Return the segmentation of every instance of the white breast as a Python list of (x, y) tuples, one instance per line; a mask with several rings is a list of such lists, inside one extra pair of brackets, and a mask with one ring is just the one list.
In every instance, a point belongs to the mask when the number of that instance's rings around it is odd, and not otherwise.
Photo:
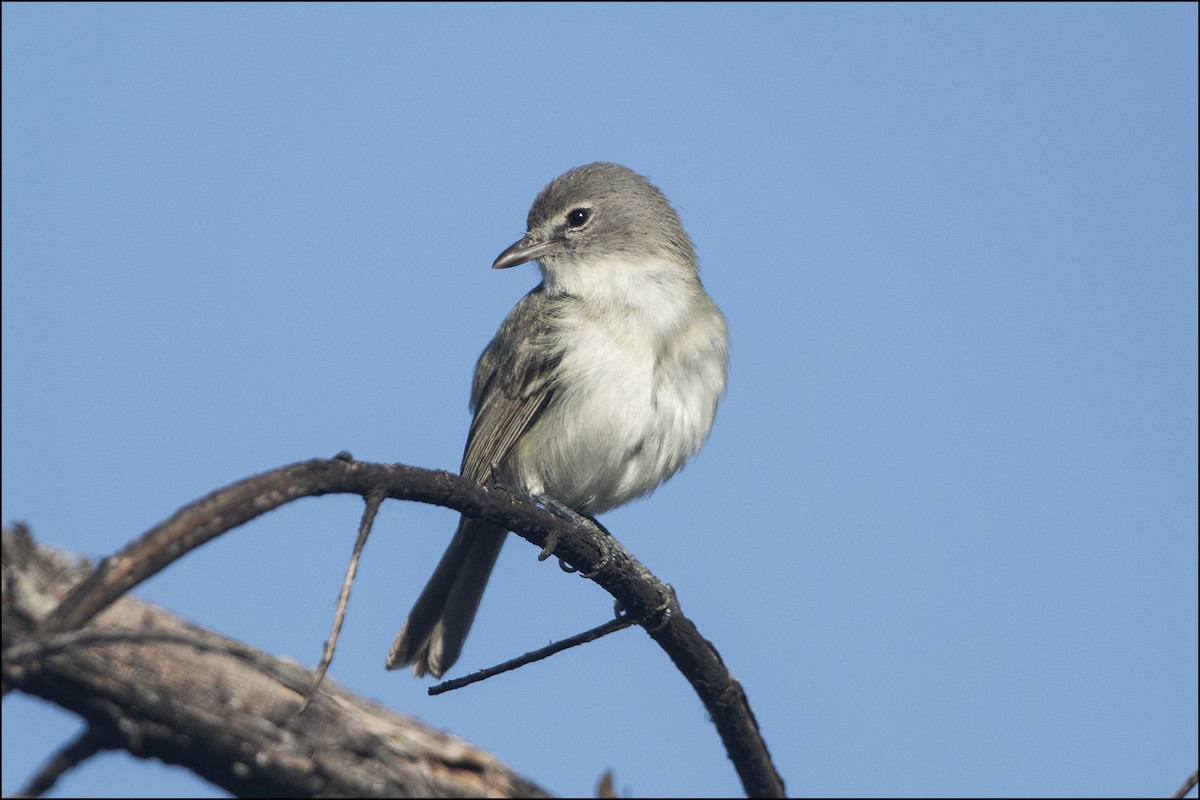
[(546, 493), (579, 512), (595, 514), (627, 502), (650, 491), (676, 472), (701, 446), (711, 429), (718, 401), (724, 390), (728, 337), (723, 317), (693, 277), (680, 281), (678, 266), (666, 265), (661, 273), (645, 269), (634, 271), (615, 265), (606, 271), (606, 292), (565, 298), (559, 314), (562, 341), (566, 346), (553, 403), (517, 446), (511, 463), (526, 491)]

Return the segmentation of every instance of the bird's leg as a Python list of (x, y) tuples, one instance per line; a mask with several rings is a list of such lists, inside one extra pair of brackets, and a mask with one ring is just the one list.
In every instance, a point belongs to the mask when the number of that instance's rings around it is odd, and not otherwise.
[[(601, 553), (601, 559), (595, 570), (582, 576), (589, 579), (595, 576), (609, 564), (612, 552), (607, 540), (612, 535), (605, 527), (591, 516), (582, 515), (547, 494), (532, 494), (533, 500), (552, 513), (582, 529), (592, 531)], [(551, 533), (538, 558), (544, 560), (554, 553), (557, 543), (557, 536)], [(566, 571), (571, 572), (576, 570), (565, 565), (560, 558), (560, 567)]]
[(670, 621), (679, 605), (675, 591), (672, 585), (668, 584), (666, 586), (669, 596), (663, 597), (660, 605), (646, 618), (657, 616), (657, 620), (653, 627), (646, 627), (646, 620), (641, 623), (647, 632), (652, 634), (657, 633), (664, 629)]

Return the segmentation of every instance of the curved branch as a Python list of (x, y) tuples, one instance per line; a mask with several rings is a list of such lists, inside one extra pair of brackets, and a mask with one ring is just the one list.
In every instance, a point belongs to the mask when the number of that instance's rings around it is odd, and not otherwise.
[(260, 515), (299, 498), (336, 493), (366, 495), (377, 493), (389, 498), (435, 504), (499, 524), (542, 549), (550, 541), (555, 555), (585, 574), (612, 595), (633, 618), (640, 621), (696, 691), (715, 724), (748, 796), (783, 797), (785, 785), (775, 769), (741, 685), (729, 673), (717, 652), (680, 610), (674, 594), (614, 538), (599, 545), (591, 535), (501, 486), (484, 486), (447, 472), (402, 465), (359, 462), (342, 453), (333, 459), (313, 459), (256, 475), (219, 490), (187, 506), (100, 564), (94, 574), (80, 583), (38, 627), (43, 634), (76, 629), (130, 589), (196, 547)]

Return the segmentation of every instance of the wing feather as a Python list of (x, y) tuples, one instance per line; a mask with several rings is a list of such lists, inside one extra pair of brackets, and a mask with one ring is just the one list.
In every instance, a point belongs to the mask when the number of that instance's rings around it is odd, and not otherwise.
[(482, 354), (476, 367), (471, 403), (474, 415), (463, 457), (462, 475), (485, 483), (492, 477), (493, 467), (501, 465), (524, 433), (532, 427), (552, 400), (562, 351), (550, 311), (550, 299), (539, 286), (524, 297), (509, 314), (495, 337)]

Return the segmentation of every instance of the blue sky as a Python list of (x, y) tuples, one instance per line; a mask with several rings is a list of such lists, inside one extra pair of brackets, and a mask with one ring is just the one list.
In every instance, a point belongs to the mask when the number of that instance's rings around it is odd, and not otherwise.
[[(733, 344), (729, 390), (706, 450), (654, 496), (603, 516), (604, 523), (665, 581), (744, 686), (790, 792), (799, 795), (1164, 795), (1197, 766), (1197, 12), (1196, 5), (69, 5), (3, 4), (3, 521), (26, 520), (42, 541), (103, 557), (198, 496), (255, 472), (347, 449), (360, 459), (456, 469), (469, 422), (466, 404), (473, 362), (511, 305), (537, 282), (534, 266), (493, 273), (490, 261), (519, 236), (536, 191), (564, 169), (594, 160), (619, 161), (649, 176), (676, 203), (701, 255), (705, 285), (729, 318)], [(381, 668), (392, 638), (455, 526), (447, 510), (389, 501), (366, 552), (331, 677), (355, 691), (473, 741), (556, 793), (589, 795), (599, 773), (613, 768), (618, 789), (642, 796), (737, 794), (740, 785), (698, 700), (647, 636), (635, 629), (470, 689), (429, 699), (424, 682)], [(222, 537), (138, 589), (138, 593), (202, 624), (310, 665), (318, 660), (362, 504), (347, 497), (304, 500)], [(605, 620), (609, 598), (514, 539), (506, 548), (459, 667), (478, 669)], [(4, 700), (3, 792), (10, 793), (79, 723), (27, 697)], [(95, 760), (60, 783), (57, 794), (215, 794), (183, 771), (112, 754)]]

